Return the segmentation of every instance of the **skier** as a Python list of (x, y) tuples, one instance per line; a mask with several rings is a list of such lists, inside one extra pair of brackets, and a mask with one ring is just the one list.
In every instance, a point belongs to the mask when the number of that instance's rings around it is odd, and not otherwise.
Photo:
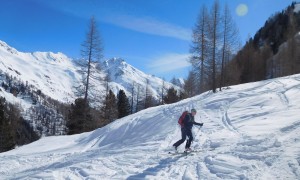
[(182, 138), (175, 143), (174, 142), (173, 146), (175, 149), (175, 151), (177, 151), (177, 147), (181, 145), (186, 139), (186, 135), (188, 138), (188, 139), (185, 146), (185, 151), (191, 151), (190, 146), (193, 140), (192, 129), (192, 128), (194, 124), (199, 126), (202, 127), (203, 125), (203, 123), (198, 123), (194, 121), (194, 117), (196, 113), (196, 111), (195, 109), (191, 109), (191, 113), (186, 114), (186, 115), (183, 120), (183, 126), (181, 128)]

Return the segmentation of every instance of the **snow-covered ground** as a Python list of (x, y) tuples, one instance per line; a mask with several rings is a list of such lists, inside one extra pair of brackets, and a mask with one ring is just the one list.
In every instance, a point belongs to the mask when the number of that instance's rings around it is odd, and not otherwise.
[[(0, 153), (0, 179), (149, 179), (296, 179), (300, 179), (300, 75), (292, 76), (231, 87), (215, 94), (208, 92), (196, 97), (173, 104), (148, 109), (116, 121), (106, 127), (87, 133), (70, 136), (46, 137), (36, 142), (5, 153)], [(199, 152), (187, 155), (169, 155), (168, 153), (173, 143), (180, 139), (180, 130), (177, 124), (177, 120), (183, 110), (193, 108), (197, 108), (196, 121), (205, 123), (202, 128), (194, 127), (193, 131), (195, 139), (192, 145), (192, 149), (203, 149)], [(185, 147), (181, 144), (180, 151)]]

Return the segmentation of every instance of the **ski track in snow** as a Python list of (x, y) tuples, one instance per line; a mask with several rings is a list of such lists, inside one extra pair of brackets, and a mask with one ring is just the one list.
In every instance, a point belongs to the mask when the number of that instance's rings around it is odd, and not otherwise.
[[(175, 104), (161, 106), (148, 109), (118, 120), (107, 126), (89, 133), (85, 133), (80, 135), (43, 138), (36, 142), (5, 153), (0, 153), (0, 179), (126, 179), (130, 180), (143, 179), (182, 179), (186, 180), (203, 179), (300, 179), (300, 116), (299, 112), (300, 102), (299, 98), (300, 92), (300, 75), (288, 77), (237, 86), (233, 86), (215, 94), (208, 92), (193, 98), (187, 99)], [(195, 107), (198, 111), (195, 118), (196, 122), (203, 122), (204, 126), (200, 128), (196, 126), (193, 128), (194, 140), (192, 148), (201, 151), (188, 154), (168, 154), (172, 149), (172, 144), (181, 138), (181, 133), (177, 121), (182, 112)], [(184, 144), (179, 147), (179, 151), (183, 151)]]

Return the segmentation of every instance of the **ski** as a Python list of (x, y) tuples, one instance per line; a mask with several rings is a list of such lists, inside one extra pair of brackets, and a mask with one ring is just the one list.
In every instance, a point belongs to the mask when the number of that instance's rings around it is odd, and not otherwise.
[[(181, 151), (179, 152), (168, 152), (168, 154), (173, 155), (181, 155), (191, 153), (194, 151)], [(195, 150), (195, 152), (196, 152), (196, 151)]]
[(168, 154), (173, 155), (186, 155), (200, 152), (204, 152), (211, 151), (215, 150), (215, 148), (211, 148), (207, 149), (197, 149), (189, 151), (181, 151), (175, 152), (169, 151)]

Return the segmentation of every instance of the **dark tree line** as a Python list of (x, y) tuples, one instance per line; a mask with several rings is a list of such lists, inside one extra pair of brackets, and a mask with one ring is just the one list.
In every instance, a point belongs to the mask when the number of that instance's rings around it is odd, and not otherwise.
[(19, 111), (17, 107), (11, 104), (7, 103), (8, 102), (4, 98), (0, 98), (0, 152), (2, 152), (10, 150), (16, 147), (17, 146), (29, 143), (34, 141), (38, 139), (39, 137), (34, 131), (32, 127), (29, 124), (29, 123), (22, 118)]
[(29, 102), (33, 105), (27, 110), (22, 110), (22, 115), (27, 122), (32, 125), (34, 124), (33, 128), (35, 132), (39, 134), (39, 136), (46, 135), (44, 136), (55, 135), (60, 135), (66, 133), (65, 127), (65, 121), (67, 114), (68, 105), (59, 102), (51, 98), (46, 95), (40, 90), (33, 87), (33, 86), (23, 82), (14, 77), (10, 76), (5, 73), (3, 75), (1, 72), (0, 77), (2, 81), (1, 85), (5, 91), (12, 94), (16, 97), (21, 98)]
[[(116, 96), (110, 89), (106, 96), (102, 107), (98, 110), (90, 106), (86, 106), (83, 98), (79, 98), (74, 101), (76, 102), (72, 104), (69, 112), (68, 121), (67, 119), (68, 134), (76, 134), (93, 130), (104, 126), (120, 118), (130, 115), (132, 107), (129, 99), (126, 94), (124, 90), (119, 90)], [(175, 90), (172, 86), (167, 92), (164, 97), (164, 103), (168, 104), (180, 101), (180, 100), (184, 99), (185, 95), (180, 91)], [(138, 101), (137, 105), (140, 104), (144, 106), (144, 110), (145, 109), (150, 107), (145, 107), (145, 102), (147, 98), (146, 95), (144, 100)], [(148, 96), (150, 96), (149, 93), (148, 91)], [(88, 112), (86, 114), (83, 112)]]
[[(9, 103), (2, 97), (0, 101), (0, 132), (0, 152), (7, 151), (13, 149), (14, 147), (30, 143), (38, 139), (42, 136), (46, 136), (66, 134), (66, 127), (65, 122), (67, 114), (68, 105), (59, 102), (45, 95), (41, 90), (37, 89), (33, 86), (28, 84), (28, 82), (23, 82), (17, 78), (9, 75), (1, 71), (0, 74), (1, 86), (6, 93), (10, 93), (17, 98), (21, 98), (30, 103), (31, 103), (31, 108), (24, 110), (18, 104), (14, 105)], [(11, 69), (11, 70), (16, 72), (16, 70)]]
[(129, 100), (123, 90), (120, 90), (117, 96), (110, 90), (106, 96), (102, 107), (98, 110), (92, 107), (88, 106), (83, 98), (79, 98), (75, 100), (75, 103), (71, 104), (71, 108), (69, 112), (68, 121), (67, 119), (68, 134), (76, 134), (93, 130), (104, 126), (110, 123), (119, 118), (125, 117), (130, 114), (130, 107)]

